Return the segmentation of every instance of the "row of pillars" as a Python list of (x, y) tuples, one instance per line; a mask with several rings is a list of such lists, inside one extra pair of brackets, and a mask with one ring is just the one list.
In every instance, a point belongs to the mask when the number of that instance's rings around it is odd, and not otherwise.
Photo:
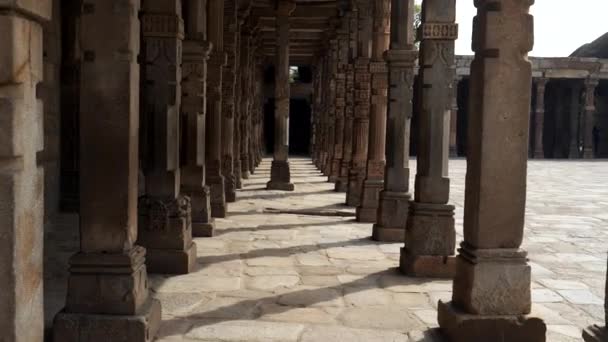
[[(250, 14), (252, 3), (233, 0), (84, 0), (78, 12), (78, 40), (81, 55), (79, 93), (80, 179), (79, 251), (70, 258), (66, 306), (55, 318), (53, 326), (54, 341), (70, 342), (83, 341), (152, 341), (161, 320), (161, 303), (150, 296), (147, 273), (179, 274), (191, 272), (196, 260), (196, 248), (192, 238), (213, 236), (214, 217), (226, 217), (227, 203), (236, 201), (236, 191), (261, 161), (263, 130), (263, 53), (260, 27)], [(5, 341), (42, 341), (44, 332), (42, 270), (44, 193), (43, 171), (36, 155), (43, 149), (42, 106), (38, 91), (43, 79), (43, 25), (51, 20), (53, 0), (0, 2), (0, 163), (0, 221), (3, 227), (0, 237), (0, 269), (5, 275), (0, 282), (0, 330)], [(280, 68), (278, 79), (284, 82), (282, 99), (288, 101), (288, 62), (282, 53), (285, 70)], [(282, 33), (285, 23), (284, 8), (279, 5), (278, 38), (281, 43), (287, 36)], [(277, 149), (274, 156), (286, 158), (286, 150)]]
[[(570, 119), (570, 126), (569, 158), (581, 158), (590, 159), (594, 158), (594, 133), (596, 108), (595, 103), (595, 94), (599, 81), (597, 78), (588, 78), (584, 80), (584, 88), (577, 84), (572, 86), (571, 90)], [(543, 142), (544, 125), (545, 117), (545, 100), (547, 83), (551, 80), (547, 78), (539, 78), (535, 80), (536, 101), (534, 111), (534, 137), (533, 158), (544, 158), (545, 154)], [(584, 98), (582, 116), (579, 121), (581, 90)]]
[[(526, 196), (526, 181), (532, 72), (527, 56), (533, 45), (533, 17), (528, 13), (533, 1), (507, 0), (476, 0), (477, 13), (473, 25), (473, 48), (475, 55), (471, 68), (467, 163), (464, 217), (464, 238), (455, 257), (454, 205), (449, 204), (450, 179), (447, 172), (451, 141), (455, 146), (455, 120), (451, 120), (455, 105), (454, 41), (457, 37), (454, 0), (424, 0), (422, 4), (421, 25), (417, 32), (421, 50), (416, 49), (413, 30), (414, 0), (376, 0), (372, 1), (353, 1), (351, 10), (334, 23), (334, 37), (328, 40), (325, 54), (318, 56), (315, 68), (313, 107), (313, 162), (336, 186), (336, 191), (346, 191), (346, 204), (357, 207), (357, 221), (374, 223), (373, 238), (379, 241), (404, 242), (400, 262), (400, 270), (409, 276), (424, 277), (449, 277), (453, 279), (453, 301), (439, 303), (437, 321), (450, 341), (545, 341), (546, 326), (542, 320), (531, 316), (531, 273), (526, 251), (522, 249)], [(409, 186), (409, 147), (411, 118), (415, 110), (419, 118), (416, 175), (413, 198)], [(586, 116), (593, 115), (593, 89), (597, 82), (587, 84)], [(413, 108), (413, 86), (420, 88), (417, 108)], [(418, 81), (414, 84), (416, 59), (420, 67)], [(542, 95), (537, 103), (538, 113), (542, 108)], [(586, 133), (585, 154), (589, 153)]]

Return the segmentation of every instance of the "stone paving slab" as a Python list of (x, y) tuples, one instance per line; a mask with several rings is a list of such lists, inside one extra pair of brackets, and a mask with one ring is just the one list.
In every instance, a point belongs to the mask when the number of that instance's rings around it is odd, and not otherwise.
[[(436, 331), (437, 301), (451, 298), (451, 281), (403, 277), (397, 270), (400, 244), (377, 243), (369, 239), (372, 225), (354, 222), (354, 209), (344, 205), (344, 194), (333, 192), (333, 186), (314, 167), (308, 159), (294, 158), (292, 162), (296, 192), (265, 191), (270, 169), (270, 160), (266, 159), (250, 179), (244, 181), (236, 203), (230, 204), (228, 219), (217, 219), (217, 235), (212, 238), (196, 238), (198, 257), (196, 270), (192, 274), (177, 276), (150, 275), (152, 293), (163, 303), (163, 323), (158, 341), (440, 341)], [(548, 342), (581, 341), (581, 329), (592, 323), (602, 322), (608, 232), (608, 161), (530, 161), (529, 166), (528, 202), (524, 248), (528, 249), (533, 278), (533, 312), (545, 319), (548, 325)], [(66, 219), (47, 233), (47, 254), (52, 265), (47, 267), (47, 320), (64, 304), (67, 258), (76, 247), (76, 220)], [(457, 239), (462, 239), (462, 222), (466, 165), (465, 160), (451, 160), (451, 201), (456, 207)]]

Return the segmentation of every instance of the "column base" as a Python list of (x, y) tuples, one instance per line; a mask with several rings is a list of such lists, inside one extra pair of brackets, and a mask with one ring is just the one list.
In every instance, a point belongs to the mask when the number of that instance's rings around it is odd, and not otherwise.
[(378, 211), (377, 224), (374, 224), (372, 238), (377, 241), (388, 242), (404, 242), (411, 197), (410, 193), (404, 192), (396, 192), (384, 190), (380, 193), (380, 201)]
[(193, 241), (188, 249), (184, 250), (158, 249), (150, 248), (147, 249), (146, 260), (147, 269), (149, 273), (164, 274), (187, 274), (194, 270), (197, 257), (197, 249), (195, 244)]
[(371, 223), (376, 223), (377, 219), (380, 196), (380, 192), (382, 191), (384, 183), (382, 180), (365, 180), (363, 184), (363, 188), (361, 202), (360, 206), (357, 207), (356, 212), (356, 218), (358, 222)]
[(456, 256), (411, 255), (402, 247), (400, 258), (400, 263), (399, 267), (401, 272), (406, 275), (414, 277), (427, 278), (434, 278), (453, 279), (456, 271)]
[(215, 223), (213, 219), (211, 222), (192, 222), (192, 235), (195, 237), (214, 237)]
[(54, 320), (53, 327), (53, 333), (54, 341), (69, 342), (152, 342), (157, 333), (160, 325), (161, 317), (161, 306), (158, 300), (149, 297), (147, 301), (136, 315), (103, 315), (76, 313), (69, 313), (64, 310), (57, 314)]
[(583, 330), (583, 335), (582, 335), (585, 342), (608, 342), (608, 331), (605, 327), (601, 327), (596, 325), (593, 325)]
[(226, 218), (226, 193), (224, 177), (220, 175), (216, 171), (214, 176), (209, 175), (207, 178), (207, 182), (210, 190), (211, 216), (219, 218)]
[(235, 185), (236, 189), (242, 189), (242, 179), (241, 164), (240, 159), (235, 159), (233, 162), (235, 182)]
[(249, 170), (245, 171), (242, 171), (241, 173), (242, 179), (248, 179), (250, 178), (250, 174)]
[(372, 239), (379, 242), (405, 242), (405, 228), (391, 228), (379, 226), (379, 224), (374, 224), (372, 234)]
[(536, 159), (544, 159), (544, 151), (535, 150), (533, 154), (533, 158)]
[(458, 156), (458, 152), (456, 147), (454, 146), (450, 146), (449, 153), (449, 157), (452, 158), (457, 158)]
[(493, 341), (541, 342), (546, 342), (546, 325), (542, 319), (525, 315), (476, 315), (465, 313), (454, 306), (452, 302), (446, 303), (439, 301), (438, 310), (438, 319), (441, 330), (450, 342)]
[(455, 254), (455, 242), (456, 236), (454, 214), (454, 206), (450, 205), (414, 202), (411, 202), (406, 231), (405, 248), (409, 254), (417, 256), (427, 255), (430, 256), (449, 256)]
[(336, 183), (340, 176), (341, 159), (333, 159), (331, 163), (330, 170), (328, 178), (329, 182)]
[(363, 188), (363, 184), (365, 175), (365, 168), (360, 168), (358, 169), (353, 169), (349, 175), (346, 202), (347, 206), (353, 206), (355, 207), (361, 205), (361, 197)]
[(211, 213), (212, 217), (217, 218), (225, 218), (227, 215), (227, 207), (225, 203), (211, 203)]
[(347, 192), (348, 188), (348, 181), (347, 177), (339, 177), (335, 183), (334, 191), (337, 192)]
[(589, 149), (585, 149), (583, 152), (583, 158), (586, 159), (593, 159), (595, 157), (594, 152), (594, 151)]
[(293, 183), (280, 182), (276, 181), (269, 181), (267, 184), (267, 190), (273, 190), (290, 191), (294, 191), (295, 187)]

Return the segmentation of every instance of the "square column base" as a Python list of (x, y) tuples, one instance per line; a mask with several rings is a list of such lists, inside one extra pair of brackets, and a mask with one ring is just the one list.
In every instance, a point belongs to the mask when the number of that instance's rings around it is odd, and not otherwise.
[(356, 209), (356, 218), (358, 222), (371, 223), (376, 223), (380, 198), (380, 193), (383, 188), (383, 180), (365, 180), (363, 184), (363, 188), (361, 200), (361, 204)]
[(380, 226), (379, 224), (374, 224), (372, 234), (372, 239), (379, 242), (405, 242), (405, 227), (401, 228), (392, 228)]
[(271, 166), (271, 180), (267, 184), (267, 189), (270, 190), (293, 191), (295, 190), (294, 184), (290, 182), (290, 175), (289, 162), (282, 160), (273, 160)]
[(267, 190), (273, 190), (290, 191), (294, 191), (295, 187), (293, 183), (274, 181), (269, 181), (267, 184)]
[(220, 175), (217, 170), (212, 172), (216, 175), (207, 177), (207, 181), (210, 191), (210, 196), (211, 216), (219, 218), (225, 218), (227, 210), (226, 201), (226, 193), (224, 177)]
[(446, 303), (439, 301), (438, 310), (438, 319), (442, 332), (450, 342), (494, 341), (540, 342), (546, 342), (546, 325), (542, 319), (525, 315), (476, 315), (465, 313), (454, 306), (452, 302)]
[(147, 302), (142, 307), (139, 313), (135, 315), (103, 315), (76, 313), (71, 313), (63, 311), (56, 315), (53, 325), (53, 331), (54, 341), (69, 342), (152, 342), (157, 333), (160, 325), (161, 317), (161, 306), (158, 300), (149, 297)]
[(347, 177), (339, 177), (336, 181), (334, 189), (335, 192), (347, 192), (348, 186), (348, 181)]
[(195, 244), (193, 241), (188, 249), (184, 250), (160, 249), (147, 248), (146, 265), (149, 273), (164, 274), (189, 274), (194, 268), (197, 257), (197, 249)]
[(400, 270), (403, 274), (414, 277), (429, 278), (436, 278), (453, 279), (456, 271), (456, 258), (452, 256), (414, 255), (408, 253), (406, 249), (402, 247), (400, 258)]
[(605, 327), (601, 327), (596, 325), (593, 325), (583, 330), (583, 335), (582, 335), (585, 342), (608, 342), (608, 331)]
[(227, 207), (225, 203), (211, 203), (211, 213), (212, 217), (217, 218), (225, 218), (227, 214)]
[(215, 223), (213, 219), (211, 222), (192, 222), (192, 231), (193, 237), (214, 237)]
[(365, 168), (353, 168), (349, 174), (346, 201), (347, 206), (353, 206), (355, 207), (361, 205), (361, 196), (363, 189), (363, 185), (365, 174)]

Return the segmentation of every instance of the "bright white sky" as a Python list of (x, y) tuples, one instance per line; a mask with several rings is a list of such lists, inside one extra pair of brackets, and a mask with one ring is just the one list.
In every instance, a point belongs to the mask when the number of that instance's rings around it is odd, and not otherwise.
[[(569, 55), (580, 46), (594, 40), (608, 31), (608, 0), (536, 0), (531, 10), (535, 20), (535, 42), (534, 49), (530, 54), (531, 56), (548, 57), (563, 57)], [(473, 0), (457, 0), (457, 21), (459, 25), (459, 38), (456, 42), (456, 54), (472, 54), (471, 47), (472, 19), (476, 13), (476, 9), (473, 4)], [(418, 4), (422, 0), (416, 0)]]

